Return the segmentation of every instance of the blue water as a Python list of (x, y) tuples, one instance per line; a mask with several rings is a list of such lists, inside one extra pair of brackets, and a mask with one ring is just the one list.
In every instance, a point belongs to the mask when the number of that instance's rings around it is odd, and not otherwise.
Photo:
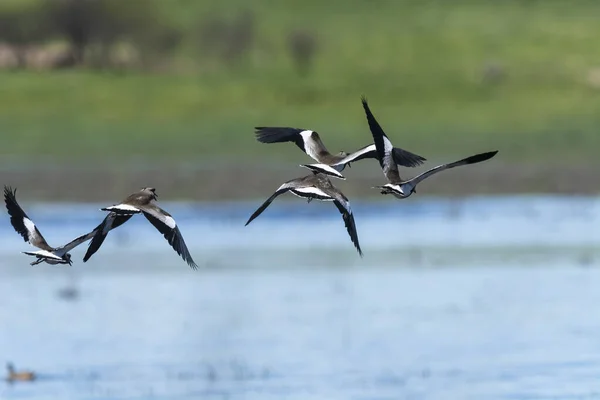
[[(249, 226), (242, 226), (259, 202), (221, 205), (163, 204), (178, 222), (200, 269), (192, 272), (142, 216), (111, 233), (102, 249), (87, 263), (80, 262), (86, 246), (73, 250), (74, 267), (29, 266), (30, 258), (18, 252), (30, 249), (5, 221), (0, 228), (0, 359), (37, 372), (38, 381), (0, 385), (1, 399), (587, 399), (600, 398), (600, 314), (594, 311), (600, 302), (600, 227), (600, 198), (485, 197), (462, 200), (429, 200), (352, 204), (365, 256), (362, 260), (353, 249), (337, 210), (329, 203), (277, 202)], [(95, 226), (104, 215), (93, 205), (23, 205), (51, 244), (59, 245)]]

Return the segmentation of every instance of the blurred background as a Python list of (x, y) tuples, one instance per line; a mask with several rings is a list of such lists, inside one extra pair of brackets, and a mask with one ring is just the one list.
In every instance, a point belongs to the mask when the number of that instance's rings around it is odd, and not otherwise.
[[(0, 386), (0, 398), (44, 398), (387, 399), (597, 397), (597, 377), (600, 372), (600, 319), (586, 311), (599, 299), (600, 202), (598, 198), (600, 135), (600, 3), (592, 0), (327, 0), (3, 0), (0, 4), (0, 182), (19, 188), (17, 198), (51, 245), (58, 246), (95, 227), (105, 215), (97, 208), (117, 202), (143, 186), (156, 186), (160, 204), (175, 217), (200, 271), (191, 271), (147, 221), (138, 216), (110, 234), (100, 251), (86, 264), (81, 261), (86, 245), (73, 250), (74, 267), (28, 266), (32, 260), (19, 252), (30, 250), (6, 220), (0, 227), (0, 358), (39, 372), (37, 383)], [(401, 202), (370, 188), (386, 181), (376, 160), (364, 160), (343, 171), (348, 180), (332, 182), (350, 198), (365, 258), (357, 256), (334, 205), (283, 196), (247, 228), (246, 218), (284, 181), (307, 174), (297, 166), (312, 160), (291, 143), (261, 144), (255, 140), (254, 126), (290, 126), (318, 131), (330, 152), (355, 150), (373, 142), (359, 99), (363, 93), (393, 144), (428, 158), (424, 167), (400, 170), (404, 178), (436, 165), (484, 151), (500, 150), (491, 161), (442, 173), (421, 183), (417, 194)]]
[[(428, 194), (543, 192), (596, 193), (595, 183), (600, 119), (600, 54), (596, 43), (600, 27), (595, 23), (600, 7), (593, 1), (537, 1), (533, 0), (481, 1), (347, 1), (247, 1), (55, 0), (4, 0), (0, 6), (0, 121), (3, 182), (18, 177), (20, 184), (30, 184), (36, 197), (66, 199), (120, 198), (131, 186), (151, 183), (173, 198), (199, 200), (237, 199), (258, 196), (299, 172), (294, 164), (307, 161), (292, 145), (265, 146), (254, 141), (253, 126), (294, 126), (320, 131), (330, 151), (351, 151), (372, 141), (358, 98), (367, 94), (374, 112), (397, 146), (407, 148), (437, 163), (479, 151), (499, 148), (501, 156), (488, 165), (455, 173), (426, 185)], [(347, 185), (348, 195), (377, 196), (364, 186), (382, 174), (370, 163), (360, 163)], [(111, 181), (110, 187), (98, 187), (96, 179)]]

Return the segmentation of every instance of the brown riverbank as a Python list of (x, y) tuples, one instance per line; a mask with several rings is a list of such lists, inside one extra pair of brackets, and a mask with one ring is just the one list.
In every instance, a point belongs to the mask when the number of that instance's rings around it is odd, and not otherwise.
[[(144, 165), (140, 164), (97, 164), (91, 165), (60, 163), (46, 163), (22, 165), (8, 164), (0, 165), (0, 183), (18, 187), (28, 200), (89, 201), (107, 202), (116, 201), (142, 186), (156, 186), (160, 199), (202, 201), (255, 199), (267, 196), (286, 180), (305, 175), (309, 171), (291, 164), (271, 163), (222, 163)], [(484, 164), (445, 171), (423, 182), (418, 189), (418, 195), (449, 196), (530, 193), (579, 194), (596, 194), (600, 192), (600, 169), (598, 165), (586, 164), (569, 165), (547, 164), (512, 164), (495, 160)], [(377, 197), (377, 191), (370, 186), (386, 183), (377, 163), (363, 162), (345, 170), (346, 181), (332, 180), (350, 198)], [(424, 169), (402, 169), (403, 176), (409, 177)]]

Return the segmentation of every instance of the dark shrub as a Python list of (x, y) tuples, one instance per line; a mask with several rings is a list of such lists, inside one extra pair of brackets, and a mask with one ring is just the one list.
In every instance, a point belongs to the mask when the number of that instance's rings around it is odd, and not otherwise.
[[(140, 51), (161, 51), (172, 50), (174, 46), (178, 45), (180, 37), (177, 32), (167, 26), (162, 19), (153, 1), (147, 0), (47, 0), (44, 9), (44, 14), (59, 35), (70, 44), (74, 58), (78, 64), (83, 64), (92, 59), (95, 65), (106, 66), (111, 65), (110, 54), (116, 44), (123, 41), (129, 42)], [(158, 42), (158, 46), (153, 46), (154, 41)]]
[(199, 31), (199, 46), (203, 56), (213, 56), (230, 65), (234, 65), (238, 63), (243, 56), (250, 52), (255, 43), (256, 33), (256, 25), (254, 15), (251, 11), (246, 10), (239, 15), (234, 21), (228, 21), (220, 17), (214, 17), (204, 20), (201, 24)]
[(308, 74), (312, 68), (317, 49), (317, 41), (315, 36), (313, 33), (303, 30), (294, 30), (288, 35), (287, 42), (288, 50), (296, 67), (299, 74), (303, 76)]

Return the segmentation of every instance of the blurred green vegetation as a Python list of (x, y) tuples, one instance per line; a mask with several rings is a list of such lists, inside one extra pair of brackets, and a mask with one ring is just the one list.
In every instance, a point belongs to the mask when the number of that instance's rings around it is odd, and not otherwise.
[[(318, 0), (231, 0), (217, 1), (173, 0), (146, 2), (162, 20), (161, 25), (181, 34), (181, 40), (174, 40), (169, 53), (150, 58), (151, 62), (122, 67), (93, 68), (82, 66), (57, 70), (26, 68), (0, 71), (0, 153), (45, 155), (71, 159), (114, 159), (149, 156), (154, 160), (192, 160), (224, 156), (251, 159), (259, 155), (279, 160), (299, 151), (291, 145), (261, 145), (254, 140), (253, 126), (297, 126), (320, 131), (329, 150), (352, 150), (372, 141), (358, 97), (367, 94), (372, 110), (394, 143), (425, 156), (460, 156), (478, 150), (500, 149), (505, 160), (558, 164), (578, 162), (596, 163), (600, 142), (600, 1), (518, 0), (404, 0), (333, 0), (325, 2)], [(4, 9), (36, 6), (37, 0), (3, 2)], [(44, 46), (58, 46), (61, 40), (53, 37)], [(129, 38), (123, 35), (116, 47), (123, 49)]]

